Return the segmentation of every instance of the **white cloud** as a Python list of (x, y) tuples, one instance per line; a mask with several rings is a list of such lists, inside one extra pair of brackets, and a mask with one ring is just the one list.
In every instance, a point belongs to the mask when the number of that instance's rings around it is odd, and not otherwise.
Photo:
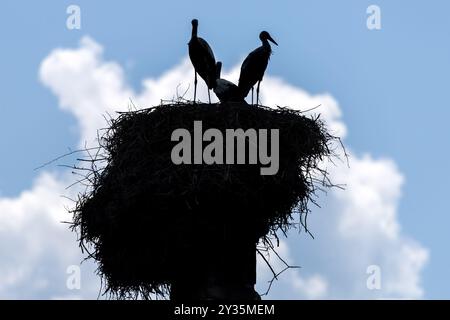
[[(289, 239), (281, 242), (280, 253), (293, 264), (300, 264), (303, 268), (287, 271), (274, 286), (270, 294), (271, 298), (407, 298), (418, 298), (422, 297), (421, 272), (428, 258), (427, 250), (402, 233), (397, 213), (404, 178), (393, 161), (386, 159), (374, 159), (367, 155), (361, 157), (353, 153), (350, 169), (343, 165), (331, 168), (333, 181), (347, 184), (347, 191), (335, 190), (322, 199), (322, 209), (313, 210), (309, 224), (316, 237), (315, 241), (293, 232)], [(94, 268), (90, 263), (83, 268), (84, 283), (82, 292), (68, 291), (65, 287), (67, 265), (80, 262), (80, 254), (73, 235), (58, 221), (67, 219), (63, 206), (66, 201), (58, 196), (68, 193), (64, 189), (70, 178), (43, 173), (30, 190), (24, 191), (18, 198), (0, 198), (0, 235), (2, 250), (2, 264), (0, 268), (0, 297), (50, 298), (55, 297), (82, 298), (97, 298), (99, 281), (93, 275)], [(104, 127), (103, 114), (128, 109), (130, 98), (137, 106), (146, 107), (158, 104), (161, 99), (170, 99), (176, 96), (176, 87), (181, 95), (192, 82), (192, 69), (187, 59), (157, 78), (145, 79), (140, 92), (136, 92), (127, 85), (122, 67), (116, 63), (105, 61), (102, 56), (103, 48), (87, 36), (76, 49), (55, 49), (41, 64), (40, 79), (56, 96), (62, 109), (74, 115), (80, 126), (80, 145), (94, 140), (98, 128)], [(341, 110), (332, 96), (328, 94), (314, 96), (279, 79), (267, 76), (261, 86), (261, 100), (267, 105), (296, 106), (304, 110), (323, 105), (313, 112), (320, 112), (331, 130), (342, 137), (346, 136), (346, 127), (341, 118)], [(382, 290), (372, 292), (366, 288), (366, 267), (373, 264), (379, 265), (382, 272)], [(263, 289), (270, 275), (263, 265), (259, 264), (259, 287)], [(239, 69), (238, 65), (223, 75), (229, 80), (237, 81)], [(199, 98), (206, 101), (207, 95), (204, 84), (200, 81)], [(193, 94), (190, 87), (187, 98)]]
[[(322, 275), (312, 272), (307, 276), (302, 275), (302, 269), (292, 268), (281, 273), (277, 281), (273, 281), (268, 297), (274, 299), (286, 299), (290, 300), (302, 298), (307, 299), (321, 299), (326, 298), (328, 290), (328, 283), (326, 279), (326, 275)], [(274, 275), (263, 259), (258, 255), (257, 274), (258, 276), (257, 291), (263, 294), (269, 289), (270, 283), (273, 279)], [(280, 241), (279, 245), (276, 249), (278, 255), (287, 263), (291, 266), (297, 266), (285, 241)], [(278, 273), (284, 270), (287, 266), (274, 254), (268, 253), (264, 254), (266, 259), (270, 264), (273, 270)]]
[(98, 292), (98, 282), (93, 274), (95, 269), (92, 263), (83, 264), (81, 276), (81, 290), (68, 290), (66, 286), (67, 275), (66, 270), (69, 265), (79, 265), (82, 258), (76, 245), (74, 234), (68, 232), (68, 225), (60, 222), (70, 220), (70, 215), (64, 210), (64, 206), (70, 205), (69, 201), (60, 195), (70, 196), (64, 188), (70, 184), (67, 176), (57, 176), (44, 172), (35, 182), (31, 189), (23, 192), (16, 198), (0, 198), (0, 249), (2, 262), (0, 266), (0, 298), (13, 299), (38, 298), (45, 298), (87, 295), (92, 296)]
[[(300, 270), (290, 270), (286, 272), (286, 279), (300, 277), (305, 281), (318, 275), (324, 278), (326, 290), (325, 298), (355, 298), (359, 299), (390, 298), (422, 298), (424, 293), (421, 284), (421, 272), (428, 259), (428, 251), (412, 239), (402, 233), (397, 214), (398, 206), (401, 196), (401, 189), (404, 179), (393, 162), (387, 159), (374, 159), (368, 155), (360, 157), (351, 156), (350, 166), (330, 167), (333, 180), (347, 185), (346, 190), (334, 190), (322, 199), (320, 209), (315, 208), (309, 218), (308, 225), (316, 238), (312, 241), (306, 234), (298, 235), (292, 232), (286, 242), (289, 249), (290, 263), (302, 265)], [(366, 272), (370, 265), (380, 266), (381, 275), (381, 290), (369, 290), (366, 285), (369, 276)], [(310, 298), (309, 294), (303, 290), (290, 290), (291, 295), (300, 298)], [(280, 289), (274, 290), (270, 297), (275, 298), (283, 295), (284, 286), (280, 285)], [(267, 267), (263, 273), (266, 278), (270, 276)], [(291, 259), (294, 254), (297, 260)]]
[(81, 39), (80, 48), (76, 50), (60, 49), (55, 50), (43, 61), (40, 70), (40, 77), (42, 82), (47, 85), (58, 98), (60, 107), (64, 110), (71, 112), (79, 120), (81, 139), (81, 144), (95, 136), (97, 129), (104, 127), (104, 120), (103, 115), (107, 112), (113, 112), (126, 107), (133, 93), (124, 83), (123, 69), (116, 63), (102, 61), (103, 48), (88, 37)]

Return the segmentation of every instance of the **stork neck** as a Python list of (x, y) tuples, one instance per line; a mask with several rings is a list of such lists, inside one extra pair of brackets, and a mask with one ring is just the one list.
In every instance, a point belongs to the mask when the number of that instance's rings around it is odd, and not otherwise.
[(192, 38), (197, 38), (197, 33), (198, 27), (197, 25), (193, 25), (192, 30)]
[(272, 52), (271, 47), (271, 45), (270, 45), (268, 40), (267, 39), (263, 39), (265, 40), (262, 40), (262, 47), (264, 51), (269, 53), (270, 54)]
[(221, 73), (221, 65), (216, 65), (216, 79), (220, 79)]

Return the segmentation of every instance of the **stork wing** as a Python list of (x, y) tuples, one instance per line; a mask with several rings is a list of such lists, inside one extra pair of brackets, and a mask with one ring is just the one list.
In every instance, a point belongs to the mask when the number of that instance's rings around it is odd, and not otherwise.
[(207, 51), (209, 57), (213, 57), (212, 58), (215, 62), (215, 57), (213, 52), (211, 48), (207, 42), (203, 39), (202, 38), (198, 38), (199, 42), (203, 48)]
[(239, 86), (243, 92), (246, 97), (251, 88), (255, 85), (257, 81), (262, 80), (262, 77), (267, 66), (267, 62), (264, 62), (264, 53), (261, 49), (261, 46), (251, 52), (246, 58), (243, 63), (241, 67), (241, 71), (239, 81)]
[(203, 60), (202, 63), (202, 67), (199, 67), (197, 71), (198, 71), (199, 75), (204, 79), (208, 86), (211, 90), (215, 85), (216, 77), (216, 63), (213, 51), (207, 42), (203, 38), (198, 38), (199, 44), (203, 53), (201, 56)]

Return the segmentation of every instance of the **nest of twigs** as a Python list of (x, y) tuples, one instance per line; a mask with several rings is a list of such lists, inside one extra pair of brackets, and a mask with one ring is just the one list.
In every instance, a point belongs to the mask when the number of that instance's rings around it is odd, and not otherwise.
[[(106, 165), (101, 169), (94, 169), (90, 178), (90, 188), (80, 196), (74, 211), (73, 229), (78, 232), (80, 244), (98, 264), (98, 272), (105, 281), (107, 292), (119, 298), (138, 297), (147, 298), (154, 294), (165, 296), (169, 291), (170, 283), (179, 276), (191, 272), (191, 276), (201, 275), (211, 253), (226, 246), (223, 229), (247, 242), (255, 243), (262, 239), (269, 245), (269, 236), (280, 230), (284, 232), (296, 222), (304, 225), (309, 203), (317, 187), (328, 185), (326, 172), (318, 167), (320, 161), (332, 155), (331, 145), (336, 138), (329, 134), (319, 117), (306, 117), (300, 112), (285, 108), (273, 109), (242, 104), (226, 105), (214, 104), (168, 103), (153, 108), (122, 113), (115, 119), (111, 119), (108, 127), (99, 142)], [(171, 160), (171, 150), (178, 143), (171, 140), (172, 131), (183, 127), (193, 134), (193, 122), (202, 120), (203, 129), (216, 128), (223, 132), (227, 129), (279, 129), (279, 169), (276, 175), (261, 175), (261, 165), (248, 164), (176, 165)]]

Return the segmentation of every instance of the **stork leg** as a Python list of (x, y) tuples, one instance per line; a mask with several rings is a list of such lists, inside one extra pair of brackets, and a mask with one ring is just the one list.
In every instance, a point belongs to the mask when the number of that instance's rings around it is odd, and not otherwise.
[(254, 92), (254, 87), (251, 88), (252, 94), (251, 103), (253, 106)]
[(197, 73), (194, 69), (195, 78), (194, 79), (194, 105), (196, 102), (196, 97), (197, 81)]
[(257, 88), (257, 97), (256, 104), (258, 107), (259, 103), (259, 96), (260, 82), (262, 81), (258, 81)]

